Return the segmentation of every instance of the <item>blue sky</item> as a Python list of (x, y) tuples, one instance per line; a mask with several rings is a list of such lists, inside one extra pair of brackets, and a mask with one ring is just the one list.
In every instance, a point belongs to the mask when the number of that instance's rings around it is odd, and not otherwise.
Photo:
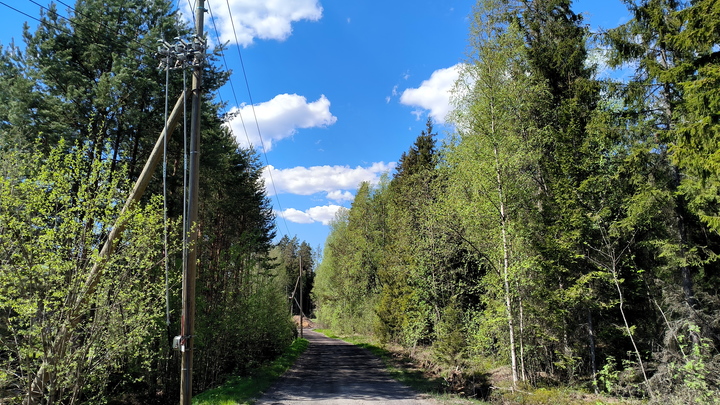
[[(205, 0), (215, 18), (215, 25), (206, 17), (206, 30), (213, 43), (231, 41), (225, 52), (235, 94), (226, 85), (219, 96), (243, 117), (245, 131), (237, 118), (229, 124), (241, 145), (251, 143), (260, 150), (258, 126), (262, 135), (269, 167), (265, 175), (269, 194), (277, 214), (277, 235), (291, 234), (315, 247), (322, 247), (329, 230), (327, 224), (339, 207), (349, 207), (358, 184), (362, 181), (376, 182), (384, 172), (392, 171), (401, 154), (409, 148), (425, 126), (426, 117), (431, 116), (441, 137), (448, 130), (442, 124), (448, 109), (448, 91), (456, 76), (456, 65), (465, 59), (469, 19), (475, 1), (467, 0)], [(573, 10), (583, 13), (593, 29), (614, 27), (630, 18), (626, 8), (619, 0), (584, 0), (574, 2)], [(0, 43), (8, 45), (13, 37), (20, 46), (23, 21), (35, 26), (37, 22), (0, 4)], [(41, 8), (29, 1), (17, 0), (6, 3), (32, 16), (38, 16)], [(241, 69), (238, 49), (242, 55), (246, 74)], [(187, 11), (189, 1), (183, 0), (178, 3)], [(65, 6), (59, 5), (58, 10), (65, 14)], [(233, 32), (228, 5), (232, 11)], [(38, 0), (44, 6), (50, 1)]]

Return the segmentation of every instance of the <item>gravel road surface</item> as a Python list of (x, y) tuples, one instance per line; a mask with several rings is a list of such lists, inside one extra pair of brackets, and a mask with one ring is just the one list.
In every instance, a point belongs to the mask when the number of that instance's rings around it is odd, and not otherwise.
[(255, 404), (262, 405), (279, 405), (308, 404), (341, 405), (374, 404), (407, 405), (413, 404), (436, 405), (436, 401), (422, 398), (409, 388), (390, 378), (381, 361), (367, 350), (336, 339), (331, 339), (317, 332), (305, 331), (304, 336), (310, 343), (306, 352), (302, 354), (293, 367), (278, 380)]

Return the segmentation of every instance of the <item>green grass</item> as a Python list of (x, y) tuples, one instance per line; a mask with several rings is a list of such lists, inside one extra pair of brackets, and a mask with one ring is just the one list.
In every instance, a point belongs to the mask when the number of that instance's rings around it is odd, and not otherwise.
[(194, 397), (192, 403), (195, 405), (231, 405), (250, 404), (276, 380), (284, 373), (307, 348), (309, 343), (306, 339), (296, 339), (284, 354), (276, 360), (261, 367), (248, 376), (238, 377), (233, 377), (220, 387), (206, 391)]
[(329, 329), (314, 329), (315, 332), (321, 333), (325, 335), (330, 338), (335, 339), (341, 339), (340, 337), (336, 335)]

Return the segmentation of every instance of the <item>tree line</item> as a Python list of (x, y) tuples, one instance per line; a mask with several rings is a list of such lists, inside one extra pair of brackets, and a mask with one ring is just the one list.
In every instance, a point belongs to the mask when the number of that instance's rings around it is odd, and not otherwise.
[[(41, 11), (40, 22), (34, 31), (25, 25), (21, 47), (13, 43), (0, 48), (0, 201), (0, 402), (9, 404), (178, 403), (180, 357), (171, 347), (172, 338), (179, 333), (181, 300), (184, 145), (182, 125), (168, 137), (166, 187), (159, 168), (143, 197), (121, 216), (121, 208), (164, 126), (166, 72), (158, 69), (157, 40), (191, 36), (191, 29), (179, 17), (172, 1), (158, 0), (103, 1), (79, 0), (62, 12), (53, 4)], [(282, 352), (297, 334), (288, 309), (287, 272), (275, 245), (274, 215), (261, 176), (262, 165), (254, 150), (240, 148), (223, 122), (223, 105), (214, 99), (214, 92), (228, 81), (229, 73), (217, 66), (218, 49), (204, 65), (200, 170), (199, 222), (197, 300), (193, 383), (195, 393), (216, 386), (230, 375), (246, 372)], [(99, 252), (115, 223), (126, 224), (112, 256), (105, 260)], [(170, 71), (167, 90), (170, 108), (184, 89), (182, 70)], [(163, 217), (163, 193), (167, 195), (167, 222)], [(302, 254), (311, 255), (313, 251), (303, 244)], [(167, 230), (169, 243), (163, 244)]]
[[(717, 111), (720, 97), (719, 7), (715, 1), (626, 0), (633, 19), (607, 31), (591, 33), (569, 0), (479, 0), (472, 14), (467, 57), (453, 92), (452, 128), (440, 145), (431, 120), (409, 150), (401, 156), (396, 171), (374, 186), (362, 183), (349, 210), (341, 210), (333, 221), (314, 283), (318, 320), (337, 330), (372, 334), (408, 348), (430, 347), (437, 362), (461, 371), (482, 363), (484, 368), (507, 367), (513, 385), (571, 384), (616, 395), (643, 397), (675, 403), (713, 403), (720, 388), (718, 254), (720, 248), (718, 139), (720, 135)], [(634, 69), (630, 76), (613, 79), (601, 74), (604, 67)]]

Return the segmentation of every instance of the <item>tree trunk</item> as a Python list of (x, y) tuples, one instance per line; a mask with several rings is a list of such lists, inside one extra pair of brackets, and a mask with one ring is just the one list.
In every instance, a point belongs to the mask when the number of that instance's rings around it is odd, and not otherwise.
[(590, 351), (592, 378), (594, 392), (597, 394), (599, 392), (597, 382), (596, 350), (595, 341), (595, 334), (592, 316), (591, 310), (589, 308), (587, 312), (589, 347)]
[(524, 360), (525, 355), (524, 350), (524, 318), (523, 307), (522, 294), (520, 289), (519, 284), (516, 279), (516, 287), (518, 294), (519, 323), (520, 332), (519, 337), (520, 361), (520, 369), (521, 377), (522, 381), (526, 381), (526, 376), (525, 372), (526, 370)]
[(497, 189), (498, 191), (502, 242), (503, 246), (503, 273), (505, 296), (505, 302), (507, 319), (509, 331), (510, 351), (513, 387), (516, 387), (518, 379), (517, 366), (517, 361), (513, 320), (509, 274), (510, 261), (509, 252), (510, 248), (507, 236), (507, 219), (505, 211), (504, 196), (503, 186), (500, 169), (500, 165), (497, 147), (495, 145), (494, 149), (496, 168)]

